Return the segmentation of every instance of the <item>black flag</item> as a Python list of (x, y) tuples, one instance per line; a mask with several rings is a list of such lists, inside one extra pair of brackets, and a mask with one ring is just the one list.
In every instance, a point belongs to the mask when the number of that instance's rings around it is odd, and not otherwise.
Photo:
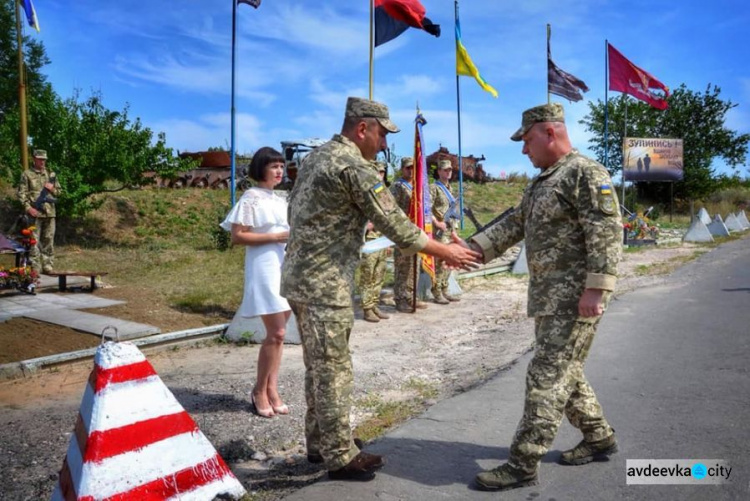
[(583, 99), (581, 92), (587, 92), (589, 89), (583, 81), (571, 74), (559, 68), (551, 59), (550, 42), (550, 37), (548, 33), (548, 42), (547, 46), (548, 52), (548, 92), (552, 94), (558, 95), (575, 102)]
[(238, 4), (240, 3), (244, 3), (249, 5), (257, 9), (260, 5), (261, 4), (261, 0), (237, 0)]

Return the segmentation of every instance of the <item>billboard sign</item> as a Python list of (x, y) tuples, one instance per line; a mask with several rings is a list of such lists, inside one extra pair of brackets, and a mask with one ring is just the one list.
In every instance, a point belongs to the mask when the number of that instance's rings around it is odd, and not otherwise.
[(670, 182), (683, 180), (683, 140), (668, 138), (625, 138), (623, 148), (623, 155), (624, 165), (623, 172), (625, 181), (665, 181)]

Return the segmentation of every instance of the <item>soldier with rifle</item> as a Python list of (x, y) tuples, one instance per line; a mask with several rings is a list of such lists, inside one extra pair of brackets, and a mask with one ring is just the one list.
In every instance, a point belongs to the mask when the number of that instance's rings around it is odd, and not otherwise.
[(54, 259), (54, 242), (56, 215), (55, 204), (61, 191), (55, 173), (46, 169), (47, 154), (46, 150), (33, 150), (33, 168), (25, 170), (22, 175), (18, 189), (18, 196), (30, 225), (34, 227), (34, 237), (37, 242), (30, 254), (32, 268), (43, 273), (49, 273), (53, 271)]

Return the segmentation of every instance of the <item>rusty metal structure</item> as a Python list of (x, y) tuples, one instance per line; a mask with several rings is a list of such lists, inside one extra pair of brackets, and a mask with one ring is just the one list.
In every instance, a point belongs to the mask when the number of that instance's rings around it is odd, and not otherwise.
[[(479, 183), (484, 183), (492, 180), (491, 176), (485, 172), (480, 162), (485, 160), (484, 155), (477, 157), (472, 155), (462, 157), (463, 179), (473, 181)], [(437, 165), (439, 160), (446, 159), (450, 161), (454, 172), (453, 180), (458, 180), (458, 156), (450, 152), (446, 147), (440, 146), (439, 149), (426, 157), (426, 162), (428, 166)]]

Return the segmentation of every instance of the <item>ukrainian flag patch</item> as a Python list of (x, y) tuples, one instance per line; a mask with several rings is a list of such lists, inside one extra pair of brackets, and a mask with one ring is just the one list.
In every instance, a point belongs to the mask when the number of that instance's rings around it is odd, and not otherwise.
[(601, 185), (599, 189), (600, 190), (600, 194), (604, 195), (608, 195), (612, 193), (611, 190), (611, 186), (607, 184), (603, 184), (605, 185)]
[(377, 194), (384, 190), (385, 187), (384, 186), (382, 182), (380, 182), (373, 187), (373, 191), (376, 195)]

